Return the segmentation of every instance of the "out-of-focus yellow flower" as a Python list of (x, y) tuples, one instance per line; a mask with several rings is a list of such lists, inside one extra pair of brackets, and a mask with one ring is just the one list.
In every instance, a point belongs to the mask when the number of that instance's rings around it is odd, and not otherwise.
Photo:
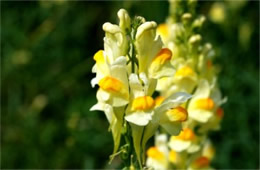
[(214, 108), (215, 103), (214, 103), (213, 99), (210, 98), (210, 87), (209, 83), (205, 80), (202, 80), (199, 85), (189, 104), (188, 109), (189, 114), (190, 118), (202, 123), (205, 123), (213, 116)]
[(210, 161), (214, 158), (215, 154), (215, 149), (212, 144), (209, 140), (207, 140), (204, 145), (202, 151), (202, 155), (208, 158)]
[(166, 43), (169, 38), (170, 32), (168, 25), (165, 23), (161, 24), (157, 27), (157, 32), (161, 37), (163, 42)]
[(215, 149), (212, 145), (212, 143), (208, 140), (204, 141), (203, 142), (203, 147), (201, 152), (194, 157), (192, 158), (191, 163), (188, 168), (189, 170), (204, 169), (213, 169), (210, 166), (210, 162), (211, 162), (215, 155)]
[(193, 170), (198, 169), (209, 169), (209, 164), (210, 162), (208, 158), (204, 156), (202, 156), (198, 158), (193, 161), (190, 168), (187, 168), (192, 170), (195, 169)]
[(210, 10), (209, 15), (211, 20), (216, 23), (221, 23), (225, 20), (226, 16), (225, 7), (223, 3), (217, 2), (215, 3), (214, 3)]
[(169, 161), (169, 153), (167, 145), (167, 137), (165, 134), (155, 135), (155, 146), (148, 148), (147, 152), (147, 157), (146, 166), (149, 168), (164, 170), (168, 169)]
[(185, 77), (194, 76), (195, 74), (192, 68), (188, 66), (184, 66), (179, 69), (177, 71), (175, 75), (175, 77)]
[(178, 136), (173, 136), (170, 138), (169, 145), (171, 149), (177, 152), (181, 152), (185, 150), (190, 153), (192, 153), (197, 151), (201, 148), (200, 147), (197, 143), (196, 136), (192, 130), (193, 129), (185, 128), (184, 128)]
[(173, 150), (172, 149), (169, 153), (169, 162), (174, 163), (172, 164), (177, 164), (178, 162), (178, 153)]

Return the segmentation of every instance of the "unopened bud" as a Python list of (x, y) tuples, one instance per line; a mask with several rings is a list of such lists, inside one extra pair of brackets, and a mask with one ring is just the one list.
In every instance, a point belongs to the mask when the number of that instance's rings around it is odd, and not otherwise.
[(146, 22), (145, 18), (140, 16), (137, 16), (136, 19), (140, 21), (138, 22), (141, 22), (141, 24), (145, 22)]
[(130, 29), (131, 20), (126, 10), (124, 9), (120, 9), (117, 14), (120, 21), (119, 25), (123, 30)]
[(189, 24), (192, 18), (192, 15), (189, 13), (184, 13), (182, 16), (182, 21), (184, 25)]
[(189, 40), (189, 43), (192, 45), (196, 44), (200, 42), (202, 38), (201, 35), (197, 34), (192, 36), (191, 36)]
[(194, 20), (192, 27), (195, 28), (201, 28), (204, 23), (206, 19), (206, 17), (205, 16), (202, 16), (198, 17), (198, 18)]

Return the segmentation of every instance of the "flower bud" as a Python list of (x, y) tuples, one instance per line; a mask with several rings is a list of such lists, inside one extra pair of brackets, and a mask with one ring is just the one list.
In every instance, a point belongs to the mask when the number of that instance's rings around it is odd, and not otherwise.
[(196, 34), (196, 35), (191, 36), (189, 40), (189, 44), (194, 45), (198, 44), (201, 40), (202, 38), (200, 34)]
[(125, 29), (130, 29), (131, 21), (131, 20), (126, 10), (124, 9), (120, 9), (117, 14), (120, 21), (119, 25), (122, 30), (125, 31), (127, 30)]
[(206, 19), (206, 17), (205, 16), (201, 16), (196, 19), (194, 21), (192, 25), (193, 28), (201, 28), (204, 23)]
[(192, 16), (190, 13), (184, 13), (182, 16), (182, 21), (184, 25), (186, 25), (190, 23), (191, 22)]

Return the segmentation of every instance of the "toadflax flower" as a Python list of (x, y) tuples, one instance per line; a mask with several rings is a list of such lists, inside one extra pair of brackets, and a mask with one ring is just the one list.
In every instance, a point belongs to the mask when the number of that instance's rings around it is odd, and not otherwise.
[(97, 110), (104, 111), (108, 120), (110, 124), (110, 128), (112, 132), (114, 141), (114, 153), (118, 150), (119, 144), (120, 146), (121, 131), (123, 120), (123, 116), (124, 112), (123, 107), (128, 104), (129, 100), (129, 87), (127, 71), (126, 64), (127, 60), (126, 58), (128, 46), (128, 42), (126, 34), (126, 30), (130, 28), (130, 19), (126, 11), (122, 9), (118, 13), (118, 15), (120, 22), (119, 26), (108, 23), (103, 24), (103, 30), (106, 32), (104, 40), (104, 51), (102, 50), (98, 51), (94, 56), (96, 63), (93, 67), (92, 72), (96, 73), (96, 77), (91, 80), (92, 86), (99, 85), (99, 89), (97, 95), (98, 103), (89, 110)]
[(189, 128), (184, 128), (178, 136), (171, 136), (169, 143), (170, 148), (175, 151), (177, 152), (181, 152), (185, 150), (189, 153), (193, 153), (198, 151), (200, 148), (199, 141), (198, 137), (194, 134), (193, 130)]
[(161, 135), (156, 135), (155, 142), (155, 146), (148, 148), (147, 153), (147, 158), (146, 165), (148, 168), (152, 168), (157, 169), (164, 170), (168, 169), (169, 163), (169, 150), (167, 146), (167, 135), (165, 134), (159, 134)]

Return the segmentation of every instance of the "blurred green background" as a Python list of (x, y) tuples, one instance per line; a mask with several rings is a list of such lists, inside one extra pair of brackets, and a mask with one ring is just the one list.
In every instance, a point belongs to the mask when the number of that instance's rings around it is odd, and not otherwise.
[[(75, 168), (79, 169), (108, 168), (118, 167), (120, 163), (116, 158), (112, 165), (107, 165), (109, 156), (112, 152), (113, 144), (111, 135), (108, 131), (108, 122), (102, 112), (89, 112), (90, 107), (97, 102), (95, 96), (97, 89), (92, 89), (89, 82), (95, 75), (91, 73), (91, 69), (94, 64), (92, 57), (95, 52), (103, 48), (103, 37), (102, 24), (107, 21), (117, 23), (117, 11), (121, 8), (127, 9), (131, 16), (138, 15), (144, 16), (148, 20), (153, 20), (159, 23), (163, 23), (168, 13), (168, 1), (162, 1), (124, 1), (99, 2), (53, 1), (13, 2), (3, 1), (1, 5), (1, 168)], [(254, 1), (203, 1), (198, 3), (197, 12), (206, 15), (208, 19), (206, 24), (202, 31), (203, 39), (212, 43), (217, 53), (216, 63), (220, 65), (222, 70), (219, 76), (219, 81), (221, 89), (228, 98), (228, 102), (224, 106), (225, 114), (221, 130), (210, 134), (216, 147), (217, 154), (211, 166), (220, 169), (240, 169), (259, 168), (259, 1)], [(212, 13), (219, 12), (212, 7), (223, 10), (217, 19)]]

